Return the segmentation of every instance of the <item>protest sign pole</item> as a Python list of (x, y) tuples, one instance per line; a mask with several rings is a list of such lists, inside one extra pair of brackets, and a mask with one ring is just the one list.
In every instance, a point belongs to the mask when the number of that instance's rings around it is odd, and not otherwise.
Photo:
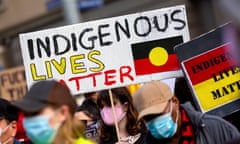
[(108, 92), (109, 92), (109, 94), (111, 103), (112, 111), (113, 109), (114, 121), (116, 129), (117, 136), (118, 140), (118, 144), (120, 144), (120, 140), (119, 129), (116, 115), (115, 107), (113, 101), (112, 92), (110, 88)]

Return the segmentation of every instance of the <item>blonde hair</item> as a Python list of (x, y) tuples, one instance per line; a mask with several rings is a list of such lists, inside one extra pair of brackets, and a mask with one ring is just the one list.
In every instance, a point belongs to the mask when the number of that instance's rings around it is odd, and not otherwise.
[(85, 124), (82, 122), (78, 120), (70, 114), (69, 114), (67, 118), (64, 122), (60, 127), (54, 139), (53, 144), (69, 144), (73, 143), (78, 139), (81, 137), (84, 137), (84, 135), (83, 133), (85, 128)]

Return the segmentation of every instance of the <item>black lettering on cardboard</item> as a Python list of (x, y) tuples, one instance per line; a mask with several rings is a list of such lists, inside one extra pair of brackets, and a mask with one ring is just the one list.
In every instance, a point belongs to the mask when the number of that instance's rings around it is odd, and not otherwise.
[(184, 20), (177, 18), (175, 18), (175, 14), (176, 16), (177, 14), (183, 12), (180, 10), (174, 10), (171, 14), (171, 19), (172, 21), (180, 23), (180, 26), (176, 27), (178, 26), (174, 27), (175, 30), (180, 30), (184, 29), (185, 25), (186, 27), (186, 22)]
[[(134, 22), (134, 30), (137, 36), (142, 37), (146, 37), (151, 31), (151, 24), (149, 18), (145, 16), (139, 16), (141, 17), (137, 17)], [(148, 29), (146, 32), (140, 33), (138, 29), (138, 25), (140, 22), (140, 26), (141, 25), (141, 21), (145, 21), (147, 23)], [(139, 27), (142, 28), (141, 26)]]
[(30, 59), (33, 60), (35, 57), (33, 47), (33, 40), (32, 39), (28, 39), (27, 42), (29, 54)]
[(159, 32), (165, 32), (167, 30), (168, 26), (168, 15), (166, 14), (162, 15), (164, 16), (164, 25), (162, 29), (161, 26), (159, 24), (158, 17), (156, 16), (153, 17), (153, 22), (156, 28)]
[(100, 43), (100, 46), (108, 46), (112, 44), (112, 41), (104, 41), (103, 38), (107, 36), (110, 36), (110, 33), (108, 32), (104, 33), (102, 30), (105, 28), (108, 28), (109, 26), (109, 24), (105, 24), (103, 25), (99, 25), (98, 30), (99, 39)]
[(81, 46), (83, 48), (87, 50), (91, 50), (94, 49), (95, 45), (94, 46), (94, 42), (97, 38), (97, 36), (94, 36), (88, 37), (88, 41), (89, 41), (92, 43), (88, 46), (86, 46), (83, 42), (83, 38), (84, 34), (89, 32), (93, 31), (93, 28), (88, 28), (84, 29), (81, 33), (79, 37), (79, 43)]
[(123, 26), (118, 22), (115, 23), (115, 27), (116, 33), (117, 41), (120, 41), (121, 37), (120, 39), (120, 28), (121, 30), (125, 35), (127, 38), (130, 38), (131, 34), (130, 36), (129, 25), (127, 19), (125, 19), (124, 22), (125, 22), (125, 26)]
[[(66, 36), (61, 35), (57, 34), (59, 35), (54, 35), (53, 38), (53, 42), (55, 50), (55, 55), (61, 55), (69, 51), (71, 46), (70, 47), (70, 42)], [(60, 46), (60, 47), (59, 49), (59, 44), (58, 41), (62, 41), (61, 42), (65, 41), (66, 43), (65, 49), (62, 51), (58, 50), (61, 48), (62, 49), (63, 49), (63, 45)]]
[(39, 38), (36, 39), (38, 54), (39, 58), (42, 58), (42, 49), (43, 49), (48, 57), (52, 56), (51, 55), (50, 45), (50, 41), (48, 37), (45, 37), (45, 41), (44, 41)]
[(71, 35), (72, 42), (72, 46), (74, 51), (77, 51), (77, 42), (76, 44), (77, 40), (76, 36), (73, 32)]

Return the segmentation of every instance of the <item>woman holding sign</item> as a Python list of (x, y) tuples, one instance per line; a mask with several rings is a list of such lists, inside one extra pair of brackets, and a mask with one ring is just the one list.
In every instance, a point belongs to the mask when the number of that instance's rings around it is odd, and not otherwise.
[[(132, 98), (129, 92), (126, 87), (122, 87), (120, 88), (115, 88), (110, 91), (106, 90), (101, 91), (97, 100), (97, 103), (101, 111), (100, 110), (102, 121), (100, 127), (100, 144), (114, 144), (120, 141), (121, 144), (143, 144), (145, 140), (146, 134), (146, 130), (141, 120), (137, 122), (137, 118), (138, 114), (133, 105)], [(117, 130), (119, 131), (116, 131), (116, 127), (114, 125), (114, 115), (112, 107), (111, 108), (110, 94), (111, 94), (113, 98), (114, 107), (117, 123), (118, 128)]]

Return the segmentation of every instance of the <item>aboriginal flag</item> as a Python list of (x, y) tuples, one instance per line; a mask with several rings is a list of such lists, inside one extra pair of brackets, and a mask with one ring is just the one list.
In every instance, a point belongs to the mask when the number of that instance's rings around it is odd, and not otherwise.
[(133, 57), (134, 59), (134, 63), (136, 74), (137, 76), (141, 75), (145, 75), (147, 74), (163, 72), (179, 70), (180, 69), (180, 65), (174, 52), (174, 46), (183, 42), (183, 40), (182, 36), (176, 36), (178, 37), (174, 37), (163, 39), (162, 39), (151, 41), (141, 43), (131, 44)]

